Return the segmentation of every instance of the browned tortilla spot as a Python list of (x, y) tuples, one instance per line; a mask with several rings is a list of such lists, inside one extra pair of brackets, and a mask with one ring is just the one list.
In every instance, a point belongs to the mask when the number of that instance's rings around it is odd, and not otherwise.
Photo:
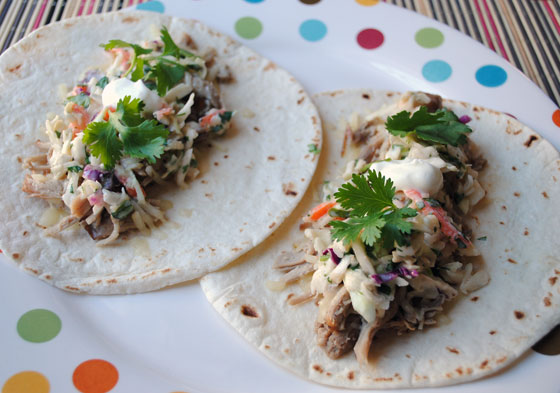
[(514, 166), (512, 166), (512, 170), (516, 171), (518, 169)]
[(305, 99), (305, 97), (301, 97), (297, 102), (298, 105), (301, 105)]
[(284, 194), (288, 196), (297, 196), (297, 192), (293, 190), (294, 186), (294, 184), (290, 182), (291, 183), (285, 184), (283, 184), (282, 187)]
[(17, 158), (18, 163), (22, 163), (23, 161), (21, 157), (19, 155)]
[(448, 346), (446, 346), (446, 349), (450, 352), (455, 354), (459, 354), (460, 353), (456, 348)]
[(380, 377), (373, 379), (377, 382), (388, 382), (393, 381), (393, 378), (391, 377)]
[(101, 281), (103, 280), (100, 279), (96, 280), (97, 285), (98, 284), (101, 284), (103, 282)]
[(488, 333), (491, 335), (493, 335), (497, 333), (495, 332), (497, 331), (493, 330)]
[(211, 193), (205, 193), (205, 195), (206, 197), (211, 199), (213, 196), (213, 194)]
[(312, 116), (312, 124), (315, 125), (316, 125), (318, 121), (316, 117), (314, 116)]
[(507, 261), (513, 264), (517, 264), (517, 261), (513, 260), (515, 259), (509, 258), (508, 257)]
[(463, 374), (463, 371), (461, 367), (460, 367), (455, 370), (459, 375), (461, 375)]
[(550, 307), (552, 303), (551, 302), (551, 301), (549, 297), (545, 297), (543, 300), (544, 304), (546, 307)]
[(484, 369), (488, 364), (488, 360), (484, 360), (480, 365), (479, 367), (480, 369)]
[(479, 300), (479, 297), (477, 296), (475, 296), (470, 299), (472, 302), (475, 302)]
[(290, 349), (289, 348), (285, 348), (287, 349), (284, 349), (284, 353), (289, 354), (290, 353)]
[(263, 69), (263, 71), (266, 71), (271, 70), (276, 68), (276, 66), (273, 62), (269, 62)]
[(203, 248), (201, 248), (197, 251), (200, 253), (205, 251), (205, 249)]
[(544, 191), (543, 190), (542, 194), (544, 198), (548, 199), (549, 198), (548, 194)]
[(241, 248), (235, 247), (231, 249), (232, 251), (237, 252), (241, 250)]
[(72, 291), (74, 291), (78, 292), (79, 290), (80, 289), (75, 287), (69, 286), (65, 286), (65, 289)]
[(448, 378), (452, 378), (452, 374), (450, 373), (446, 373), (446, 377)]
[(228, 159), (229, 157), (229, 155), (224, 155), (224, 159)]
[(560, 271), (556, 269), (555, 268), (554, 272), (556, 275), (560, 275)]
[(501, 206), (502, 210), (507, 210), (507, 207), (504, 205)]
[(519, 192), (515, 192), (512, 194), (516, 197), (519, 197), (520, 195), (520, 193)]
[(362, 98), (369, 100), (370, 99), (370, 95), (368, 94), (364, 94), (366, 93), (362, 94)]
[(117, 282), (117, 280), (113, 278), (113, 279), (106, 280), (106, 282), (112, 284), (116, 284)]
[(257, 312), (252, 306), (246, 305), (242, 305), (241, 308), (241, 313), (245, 316), (252, 318), (258, 318), (259, 316)]
[(528, 236), (529, 234), (529, 232), (527, 228), (525, 228), (524, 233), (525, 236)]
[(514, 312), (515, 317), (519, 320), (523, 319), (525, 316), (525, 314), (523, 312), (516, 310)]
[(504, 225), (506, 224), (502, 221), (500, 221), (499, 223), (500, 225)]
[(47, 275), (46, 274), (45, 279), (50, 280), (52, 279), (52, 276), (51, 275)]
[(134, 23), (139, 21), (139, 19), (135, 17), (134, 17), (129, 16), (122, 19), (123, 23)]
[(312, 366), (314, 370), (315, 370), (320, 373), (323, 373), (324, 369), (323, 371), (323, 368), (319, 365), (316, 364)]
[(271, 229), (276, 225), (276, 224), (277, 223), (273, 222), (268, 226), (270, 230)]
[(35, 274), (36, 275), (38, 275), (38, 271), (37, 270), (32, 268), (26, 267), (25, 269)]
[(266, 349), (270, 349), (270, 346), (269, 345), (265, 345), (264, 348)]
[(411, 358), (411, 355), (409, 354), (404, 355), (408, 358)]
[(504, 356), (496, 360), (496, 363), (499, 364), (503, 363), (504, 362), (507, 360), (507, 356)]
[(330, 376), (328, 377), (332, 376), (332, 373), (328, 372), (326, 372), (326, 376)]
[(13, 253), (12, 255), (13, 259), (19, 259), (20, 255), (19, 253)]
[(556, 282), (558, 278), (556, 277), (550, 277), (549, 280), (549, 282), (551, 286), (555, 285)]
[(472, 374), (473, 371), (472, 368), (467, 368), (467, 374), (470, 374), (468, 375)]
[(349, 371), (347, 376), (349, 380), (353, 380), (354, 378), (354, 373), (353, 371)]
[(512, 134), (516, 135), (520, 135), (519, 134), (523, 132), (521, 131), (523, 130), (519, 129), (517, 130)]
[(527, 141), (524, 144), (528, 149), (534, 141), (539, 139), (538, 138), (536, 135), (531, 135)]
[(167, 269), (162, 270), (161, 273), (166, 273), (171, 271), (171, 269), (169, 268), (165, 268)]
[(254, 129), (253, 130), (257, 132), (260, 132), (260, 128), (256, 126), (252, 128)]
[(12, 73), (20, 69), (22, 65), (23, 64), (19, 64), (13, 67), (9, 68), (8, 67), (8, 71), (11, 73)]
[(214, 166), (219, 166), (219, 162), (214, 162)]
[(232, 302), (228, 301), (224, 304), (224, 308), (228, 308), (231, 304), (231, 303)]
[(276, 159), (275, 156), (268, 156), (267, 159), (271, 161), (275, 160)]

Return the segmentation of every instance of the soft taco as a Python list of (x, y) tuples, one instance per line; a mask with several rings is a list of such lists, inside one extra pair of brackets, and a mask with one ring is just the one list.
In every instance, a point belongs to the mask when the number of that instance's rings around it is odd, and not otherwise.
[(555, 253), (555, 227), (560, 215), (555, 207), (560, 198), (558, 152), (534, 131), (502, 113), (424, 93), (397, 93), (366, 90), (353, 90), (319, 94), (314, 97), (326, 129), (320, 164), (311, 186), (301, 204), (272, 237), (226, 269), (204, 276), (200, 284), (215, 309), (264, 355), (297, 374), (323, 384), (354, 388), (387, 388), (447, 385), (478, 379), (510, 364), (560, 321), (560, 259)]
[(24, 271), (65, 290), (98, 294), (143, 292), (195, 278), (220, 268), (253, 247), (275, 230), (303, 196), (316, 166), (321, 142), (321, 126), (315, 107), (299, 83), (285, 71), (244, 46), (194, 20), (185, 20), (151, 13), (129, 12), (80, 18), (42, 27), (0, 56), (0, 79), (2, 116), (0, 126), (4, 141), (0, 149), (0, 162), (3, 169), (0, 198), (1, 209), (0, 249)]

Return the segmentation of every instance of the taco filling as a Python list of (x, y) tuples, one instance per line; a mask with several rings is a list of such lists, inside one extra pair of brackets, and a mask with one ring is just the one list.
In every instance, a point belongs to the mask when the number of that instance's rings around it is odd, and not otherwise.
[(436, 324), (438, 312), (442, 311), (442, 305), (462, 292), (466, 294), (488, 284), (489, 275), (474, 257), (480, 254), (472, 242), (473, 236), (464, 224), (464, 218), (486, 194), (476, 178), (486, 162), (476, 152), (476, 146), (467, 138), (471, 130), (467, 124), (470, 120), (467, 116), (459, 118), (452, 112), (441, 107), (441, 97), (418, 93), (407, 93), (395, 104), (372, 113), (360, 124), (351, 119), (345, 133), (342, 155), (350, 148), (359, 151), (359, 158), (348, 163), (341, 178), (324, 182), (322, 202), (310, 211), (301, 225), (306, 241), (296, 247), (302, 257), (295, 262), (291, 253), (282, 254), (274, 266), (286, 273), (284, 282), (293, 282), (312, 273), (307, 293), (289, 300), (294, 305), (314, 298), (319, 306), (315, 327), (317, 342), (331, 359), (339, 358), (353, 349), (359, 362), (366, 363), (375, 333), (381, 329), (393, 329), (399, 334)]
[(101, 46), (112, 56), (112, 62), (107, 69), (88, 69), (75, 87), (65, 96), (64, 117), (57, 116), (46, 121), (46, 141), (36, 142), (43, 154), (26, 158), (23, 165), (31, 171), (25, 175), (22, 190), (33, 197), (47, 199), (55, 207), (65, 209), (69, 214), (47, 229), (47, 234), (52, 236), (79, 222), (99, 246), (113, 243), (120, 234), (129, 230), (138, 230), (145, 234), (165, 220), (162, 203), (150, 195), (152, 185), (174, 184), (179, 187), (185, 187), (188, 181), (199, 174), (195, 152), (196, 145), (211, 137), (223, 135), (229, 127), (233, 112), (225, 109), (221, 102), (218, 84), (233, 81), (229, 67), (214, 62), (215, 51), (208, 50), (202, 55), (178, 47), (165, 27), (160, 30), (160, 38), (136, 44), (114, 39)]

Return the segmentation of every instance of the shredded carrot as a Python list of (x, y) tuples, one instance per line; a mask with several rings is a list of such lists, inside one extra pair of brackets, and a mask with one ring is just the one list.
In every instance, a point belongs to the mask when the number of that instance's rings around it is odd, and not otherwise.
[(455, 243), (457, 239), (463, 242), (466, 246), (470, 246), (471, 242), (463, 236), (461, 232), (455, 228), (455, 226), (451, 224), (446, 213), (443, 208), (439, 207), (435, 207), (431, 205), (428, 201), (424, 201), (419, 191), (412, 189), (404, 191), (405, 195), (416, 203), (421, 202), (424, 204), (424, 208), (420, 209), (423, 215), (433, 214), (438, 220), (440, 224), (442, 232), (451, 239), (452, 243)]
[(199, 122), (200, 126), (204, 128), (210, 126), (214, 117), (225, 112), (225, 110), (219, 110), (203, 117), (199, 120)]
[(311, 214), (310, 216), (311, 220), (316, 221), (327, 213), (330, 209), (336, 205), (336, 202), (323, 202), (311, 210)]
[(104, 121), (108, 121), (109, 119), (109, 111), (111, 112), (115, 112), (115, 109), (111, 107), (107, 107), (107, 108), (104, 115), (103, 119)]

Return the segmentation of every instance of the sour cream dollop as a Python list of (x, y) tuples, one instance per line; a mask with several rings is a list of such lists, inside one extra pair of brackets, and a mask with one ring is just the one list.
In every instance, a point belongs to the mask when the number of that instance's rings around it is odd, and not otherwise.
[(126, 96), (131, 96), (132, 99), (139, 98), (145, 104), (144, 113), (152, 113), (160, 109), (164, 103), (163, 99), (154, 91), (147, 88), (141, 80), (134, 82), (126, 78), (120, 78), (112, 81), (103, 89), (102, 96), (102, 103), (104, 107), (111, 107), (116, 108), (118, 102)]
[(434, 195), (443, 187), (443, 176), (440, 169), (432, 164), (428, 161), (423, 159), (405, 159), (403, 160), (397, 160), (376, 162), (371, 165), (369, 169), (380, 173), (385, 177), (392, 180), (396, 189), (402, 191), (410, 189), (415, 189), (425, 194)]

